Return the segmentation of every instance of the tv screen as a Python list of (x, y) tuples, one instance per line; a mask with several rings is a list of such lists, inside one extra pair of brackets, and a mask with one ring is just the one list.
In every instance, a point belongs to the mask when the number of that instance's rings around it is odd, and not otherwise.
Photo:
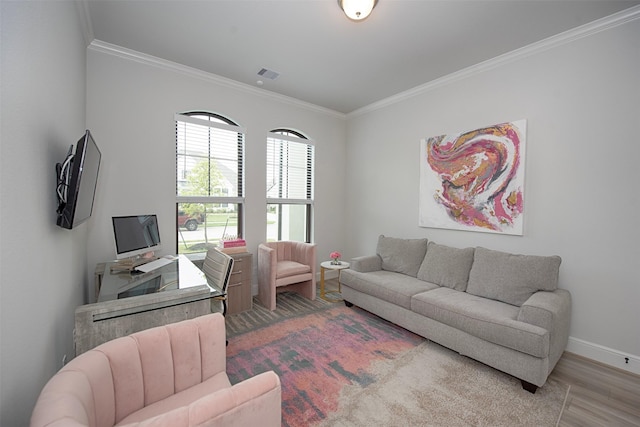
[(57, 215), (57, 225), (67, 229), (71, 229), (87, 220), (92, 214), (101, 158), (101, 153), (88, 129), (85, 134), (77, 143), (74, 155), (72, 153), (73, 145), (70, 149), (65, 161), (56, 165), (57, 178), (58, 182), (57, 187), (58, 204)]
[(135, 216), (120, 216), (112, 217), (117, 259), (121, 259), (128, 258), (140, 255), (160, 249), (161, 245), (157, 220), (156, 215), (137, 215)]

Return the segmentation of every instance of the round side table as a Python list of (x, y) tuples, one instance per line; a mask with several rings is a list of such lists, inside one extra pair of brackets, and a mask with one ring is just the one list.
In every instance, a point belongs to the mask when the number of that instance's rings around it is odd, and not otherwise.
[[(321, 263), (320, 291), (320, 297), (326, 301), (333, 302), (339, 302), (343, 299), (329, 298), (325, 295), (330, 294), (341, 294), (340, 275), (341, 270), (350, 268), (350, 263), (344, 261), (340, 261), (340, 264), (332, 264), (332, 261), (325, 261)], [(338, 270), (338, 290), (333, 290), (325, 291), (325, 270)]]

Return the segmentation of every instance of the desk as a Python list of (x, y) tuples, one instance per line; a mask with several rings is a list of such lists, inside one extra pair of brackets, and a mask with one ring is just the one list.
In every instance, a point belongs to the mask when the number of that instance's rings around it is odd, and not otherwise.
[(192, 318), (211, 313), (211, 297), (224, 295), (221, 290), (209, 286), (203, 272), (184, 256), (180, 255), (171, 263), (156, 270), (147, 273), (111, 272), (109, 267), (114, 263), (105, 263), (97, 303), (77, 307), (75, 314), (75, 330), (74, 339), (76, 356), (98, 345), (118, 337), (123, 336), (149, 328)]
[(210, 288), (211, 297), (222, 296), (223, 294), (221, 289), (208, 285), (204, 273), (183, 255), (179, 255), (169, 264), (147, 273), (136, 273), (111, 271), (111, 267), (115, 262), (105, 263), (104, 273), (101, 279), (101, 284), (97, 302), (102, 302), (157, 293), (188, 289), (200, 286), (206, 286)]

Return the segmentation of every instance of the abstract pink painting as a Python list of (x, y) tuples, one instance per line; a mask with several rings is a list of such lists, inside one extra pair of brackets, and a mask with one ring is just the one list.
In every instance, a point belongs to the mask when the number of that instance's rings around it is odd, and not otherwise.
[(419, 226), (518, 235), (523, 235), (523, 203), (526, 130), (526, 119), (494, 125), (461, 133), (426, 138), (421, 141)]

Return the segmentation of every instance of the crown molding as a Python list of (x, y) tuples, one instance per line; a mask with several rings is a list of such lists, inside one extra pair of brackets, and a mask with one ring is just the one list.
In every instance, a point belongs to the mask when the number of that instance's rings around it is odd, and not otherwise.
[(507, 53), (460, 70), (384, 99), (353, 111), (347, 114), (348, 119), (358, 116), (392, 105), (463, 79), (523, 58), (563, 45), (624, 24), (635, 20), (640, 19), (640, 6), (635, 6), (609, 16), (578, 27)]
[(95, 39), (89, 44), (88, 49), (132, 61), (196, 78), (207, 82), (237, 90), (250, 94), (311, 111), (331, 116), (340, 119), (346, 119), (346, 114), (322, 107), (287, 96), (279, 94), (263, 89), (256, 88), (250, 85), (184, 65), (109, 43)]

